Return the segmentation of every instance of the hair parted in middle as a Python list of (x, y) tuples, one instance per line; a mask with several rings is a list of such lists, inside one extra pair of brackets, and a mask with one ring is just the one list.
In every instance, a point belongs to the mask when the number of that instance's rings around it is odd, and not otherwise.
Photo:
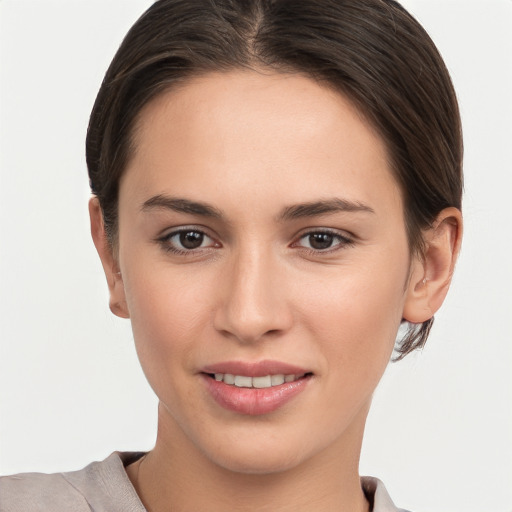
[[(117, 243), (118, 192), (120, 180), (134, 149), (134, 132), (138, 117), (145, 105), (163, 92), (184, 84), (194, 76), (237, 69), (303, 74), (347, 97), (381, 136), (387, 147), (390, 167), (401, 190), (404, 203), (404, 217), (411, 253), (421, 255), (424, 248), (422, 231), (430, 227), (441, 210), (451, 206), (461, 209), (462, 187), (462, 138), (460, 117), (455, 93), (446, 67), (435, 45), (420, 24), (395, 0), (158, 0), (146, 11), (126, 35), (105, 76), (92, 111), (86, 142), (86, 155), (92, 192), (98, 197), (102, 209), (106, 233), (114, 251)], [(411, 324), (397, 349), (400, 358), (425, 343), (434, 318), (420, 324)]]

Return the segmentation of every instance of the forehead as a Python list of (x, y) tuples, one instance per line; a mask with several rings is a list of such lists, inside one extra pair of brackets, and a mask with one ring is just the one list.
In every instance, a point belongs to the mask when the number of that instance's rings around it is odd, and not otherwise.
[(286, 198), (293, 203), (307, 201), (313, 195), (320, 197), (328, 195), (333, 190), (354, 201), (374, 201), (384, 192), (392, 195), (394, 201), (400, 195), (389, 166), (386, 147), (382, 139), (347, 98), (301, 74), (282, 74), (259, 71), (231, 71), (200, 76), (162, 94), (148, 104), (140, 113), (134, 133), (134, 154), (123, 178), (127, 188), (148, 194), (163, 193), (159, 188), (182, 188), (181, 193), (194, 195), (205, 189), (210, 196), (222, 186), (223, 192), (236, 196), (261, 193), (266, 197)]

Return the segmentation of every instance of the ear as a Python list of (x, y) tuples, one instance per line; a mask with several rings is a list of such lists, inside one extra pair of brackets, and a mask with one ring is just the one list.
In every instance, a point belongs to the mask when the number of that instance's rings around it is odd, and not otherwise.
[(122, 318), (129, 318), (129, 313), (126, 301), (125, 294), (124, 285), (117, 258), (106, 236), (102, 211), (97, 197), (92, 197), (89, 202), (89, 208), (91, 231), (93, 241), (102, 263), (108, 285), (110, 296), (109, 305), (112, 313)]
[(425, 242), (425, 252), (423, 256), (415, 257), (412, 263), (403, 315), (403, 319), (413, 323), (421, 323), (430, 319), (441, 306), (449, 288), (456, 261), (460, 248), (462, 236), (462, 214), (457, 208), (451, 207), (443, 210), (437, 217), (432, 227), (425, 231), (423, 235)]

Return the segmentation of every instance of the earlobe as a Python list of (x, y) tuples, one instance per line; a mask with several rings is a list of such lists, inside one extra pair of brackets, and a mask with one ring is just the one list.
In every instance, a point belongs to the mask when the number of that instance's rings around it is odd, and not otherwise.
[(93, 241), (101, 261), (108, 285), (110, 297), (109, 304), (112, 313), (122, 318), (129, 318), (129, 313), (125, 296), (124, 285), (117, 258), (114, 253), (110, 243), (107, 239), (105, 231), (102, 211), (97, 197), (92, 197), (89, 202), (89, 208), (91, 232)]
[(410, 279), (408, 284), (407, 295), (402, 318), (412, 323), (421, 323), (431, 318), (441, 306), (445, 298), (450, 285), (453, 272), (460, 248), (462, 236), (462, 218), (461, 213), (457, 208), (451, 207), (441, 211), (432, 227), (424, 232), (425, 250), (423, 257), (415, 260), (412, 265)]

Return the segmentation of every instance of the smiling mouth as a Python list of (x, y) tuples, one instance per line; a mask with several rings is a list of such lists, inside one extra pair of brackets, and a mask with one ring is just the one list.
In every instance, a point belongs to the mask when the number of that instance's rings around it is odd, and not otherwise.
[(262, 389), (274, 387), (287, 383), (291, 383), (313, 374), (310, 373), (294, 374), (278, 374), (254, 377), (243, 375), (237, 375), (226, 373), (207, 373), (208, 376), (218, 382), (222, 382), (228, 385), (241, 388), (249, 388)]
[(217, 364), (203, 369), (201, 373), (203, 380), (212, 398), (222, 407), (235, 413), (254, 416), (268, 414), (278, 410), (306, 390), (309, 386), (314, 374), (296, 366), (274, 361), (264, 361), (256, 363), (230, 362)]

